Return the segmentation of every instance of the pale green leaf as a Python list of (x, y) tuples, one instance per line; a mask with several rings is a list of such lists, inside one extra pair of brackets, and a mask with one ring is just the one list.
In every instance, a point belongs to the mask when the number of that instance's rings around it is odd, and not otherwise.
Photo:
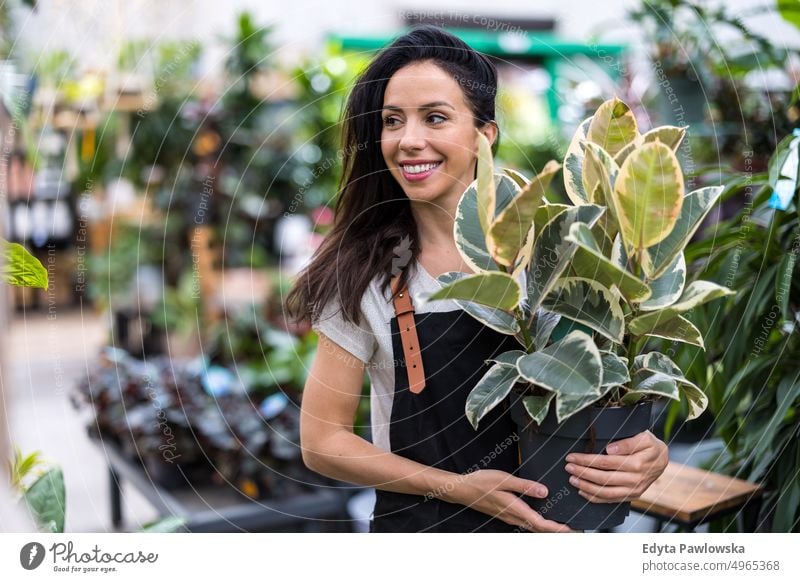
[(601, 104), (594, 114), (587, 134), (589, 140), (599, 145), (613, 157), (622, 149), (640, 135), (635, 117), (627, 104), (615, 97)]
[(683, 178), (677, 158), (670, 148), (658, 141), (641, 146), (631, 153), (620, 168), (611, 200), (625, 247), (626, 253), (630, 256), (634, 256), (641, 251), (662, 241), (671, 233), (678, 219), (682, 207), (684, 192)]

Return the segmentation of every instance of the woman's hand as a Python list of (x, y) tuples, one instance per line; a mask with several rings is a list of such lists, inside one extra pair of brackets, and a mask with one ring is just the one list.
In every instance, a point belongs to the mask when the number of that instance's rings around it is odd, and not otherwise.
[(664, 471), (668, 463), (668, 446), (657, 438), (648, 430), (631, 437), (613, 442), (606, 447), (607, 454), (593, 454), (571, 453), (566, 457), (567, 462), (566, 469), (571, 475), (570, 482), (579, 489), (579, 494), (591, 502), (600, 503), (615, 503), (637, 499)]
[(454, 476), (455, 481), (452, 487), (448, 487), (449, 494), (443, 498), (447, 501), (458, 503), (495, 517), (509, 524), (534, 532), (577, 532), (567, 526), (544, 518), (515, 493), (520, 493), (533, 497), (546, 498), (548, 493), (545, 486), (533, 481), (520, 478), (500, 470), (484, 469)]

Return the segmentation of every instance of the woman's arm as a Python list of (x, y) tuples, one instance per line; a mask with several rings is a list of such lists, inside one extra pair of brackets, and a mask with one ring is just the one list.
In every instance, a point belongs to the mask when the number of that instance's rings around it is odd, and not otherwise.
[(507, 523), (536, 531), (571, 531), (568, 527), (543, 518), (514, 493), (546, 497), (546, 489), (536, 482), (519, 478), (503, 471), (480, 470), (462, 475), (422, 464), (376, 447), (353, 432), (353, 422), (361, 394), (364, 363), (320, 333), (317, 353), (303, 393), (300, 423), (301, 450), (304, 462), (311, 470), (338, 480), (395, 492), (434, 497), (468, 506), (501, 519)]

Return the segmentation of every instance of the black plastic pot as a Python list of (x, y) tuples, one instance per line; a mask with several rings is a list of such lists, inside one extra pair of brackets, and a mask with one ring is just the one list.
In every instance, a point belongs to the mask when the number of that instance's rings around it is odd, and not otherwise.
[(566, 457), (570, 452), (605, 454), (605, 448), (610, 442), (630, 437), (651, 428), (652, 401), (648, 400), (629, 407), (605, 407), (588, 406), (560, 424), (556, 421), (554, 401), (540, 427), (531, 419), (522, 403), (522, 398), (517, 395), (512, 402), (511, 415), (517, 425), (521, 458), (519, 477), (540, 482), (548, 488), (548, 497), (544, 499), (522, 496), (530, 506), (547, 519), (566, 524), (575, 530), (592, 530), (610, 528), (621, 524), (630, 512), (630, 503), (593, 503), (580, 496), (577, 489), (569, 483), (570, 474), (565, 470)]

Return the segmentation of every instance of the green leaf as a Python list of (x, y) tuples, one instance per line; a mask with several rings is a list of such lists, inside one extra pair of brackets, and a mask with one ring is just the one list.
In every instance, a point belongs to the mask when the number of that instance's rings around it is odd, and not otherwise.
[(519, 378), (517, 367), (502, 363), (497, 363), (488, 370), (471, 391), (466, 400), (465, 410), (467, 418), (472, 426), (477, 429), (480, 420), (507, 396), (516, 382)]
[(634, 256), (641, 251), (662, 241), (671, 233), (679, 217), (684, 197), (684, 185), (680, 167), (673, 150), (658, 141), (644, 145), (632, 152), (621, 166), (610, 202), (614, 207), (614, 214), (619, 222), (618, 226), (628, 255)]
[(490, 253), (496, 262), (507, 267), (513, 265), (516, 258), (532, 226), (535, 214), (554, 175), (561, 168), (557, 162), (551, 160), (538, 175), (531, 180), (496, 217), (489, 228), (487, 240)]
[[(478, 321), (494, 330), (507, 335), (513, 335), (520, 331), (519, 325), (515, 317), (511, 314), (504, 311), (485, 306), (471, 301), (456, 300), (457, 305)], [(466, 273), (454, 271), (445, 273), (439, 276), (437, 280), (445, 286), (465, 277), (470, 276)]]
[(675, 303), (681, 296), (683, 292), (686, 278), (686, 265), (683, 253), (678, 253), (670, 267), (660, 277), (650, 282), (649, 286), (652, 291), (652, 296), (639, 304), (640, 311), (651, 311), (663, 308)]
[(517, 368), (523, 378), (548, 390), (561, 394), (580, 396), (599, 394), (602, 377), (602, 362), (599, 351), (589, 335), (579, 331), (573, 331), (561, 340), (539, 351), (520, 357), (517, 361)]
[(523, 404), (526, 410), (533, 421), (540, 425), (546, 416), (547, 415), (550, 403), (555, 395), (553, 392), (547, 392), (544, 396), (539, 396), (531, 395), (523, 398)]
[(531, 310), (537, 309), (563, 273), (577, 248), (576, 244), (567, 239), (572, 224), (576, 222), (582, 222), (591, 227), (595, 224), (604, 211), (603, 207), (592, 205), (582, 205), (575, 207), (570, 207), (558, 214), (543, 227), (534, 244), (533, 255), (527, 273), (527, 283), (528, 303)]
[(631, 380), (628, 369), (627, 359), (607, 351), (600, 351), (603, 368), (603, 379), (601, 385), (610, 387), (613, 386), (626, 386)]
[(575, 223), (571, 225), (567, 240), (576, 244), (577, 249), (571, 263), (572, 268), (578, 276), (592, 279), (607, 287), (616, 286), (628, 301), (635, 302), (646, 300), (651, 296), (651, 289), (646, 284), (613, 261), (604, 256), (590, 229), (584, 223)]
[(142, 533), (174, 533), (183, 530), (184, 526), (187, 522), (186, 517), (172, 516), (168, 516), (148, 523), (137, 532)]
[[(465, 190), (460, 199), (457, 207), (454, 228), (454, 234), (456, 245), (463, 259), (475, 272), (490, 271), (497, 271), (501, 269), (490, 255), (486, 245), (486, 235), (481, 226), (478, 209), (477, 179)], [(497, 173), (495, 179), (496, 213), (501, 212), (521, 190), (510, 177)]]
[(510, 275), (500, 272), (488, 272), (480, 274), (468, 275), (459, 279), (437, 291), (428, 293), (422, 293), (417, 296), (424, 302), (443, 299), (452, 299), (473, 302), (490, 307), (507, 311), (512, 311), (520, 304), (522, 293), (519, 283)]
[(49, 533), (60, 533), (64, 532), (66, 495), (62, 470), (58, 467), (50, 470), (37, 479), (24, 494), (24, 499), (40, 529)]
[(613, 157), (628, 144), (637, 138), (639, 134), (637, 123), (635, 117), (627, 104), (615, 97), (601, 104), (594, 114), (588, 130), (588, 139), (599, 145)]
[(588, 138), (588, 132), (592, 121), (591, 117), (582, 122), (577, 129), (567, 149), (564, 160), (564, 183), (567, 196), (574, 205), (579, 205), (588, 203), (589, 197), (584, 190), (582, 176), (584, 160), (584, 151), (579, 142)]
[(614, 342), (622, 343), (624, 334), (624, 314), (617, 298), (612, 291), (597, 282), (590, 279), (575, 277), (568, 277), (559, 280), (544, 301), (543, 306), (547, 309), (579, 323), (583, 324), (596, 331)]
[(777, 8), (782, 18), (796, 27), (800, 29), (800, 8), (796, 0), (777, 0)]
[(494, 181), (493, 161), (490, 143), (484, 134), (476, 129), (478, 138), (477, 183), (477, 204), (478, 216), (482, 232), (487, 233), (490, 225), (495, 213), (496, 203), (495, 180)]
[[(775, 299), (784, 320), (792, 320), (792, 315), (789, 306), (789, 298), (797, 257), (796, 252), (789, 252), (784, 255), (781, 261), (776, 274), (776, 280)], [(800, 230), (794, 235), (800, 237)]]
[(650, 247), (643, 253), (642, 266), (648, 277), (652, 279), (660, 276), (669, 268), (676, 255), (682, 252), (722, 193), (724, 187), (720, 186), (701, 188), (693, 191), (685, 196), (680, 210), (680, 215), (673, 229), (665, 239), (657, 244)]
[(7, 283), (14, 286), (21, 286), (47, 289), (49, 285), (48, 272), (39, 260), (32, 255), (21, 245), (17, 243), (13, 243), (0, 239), (3, 253), (3, 264), (0, 268), (0, 274)]

